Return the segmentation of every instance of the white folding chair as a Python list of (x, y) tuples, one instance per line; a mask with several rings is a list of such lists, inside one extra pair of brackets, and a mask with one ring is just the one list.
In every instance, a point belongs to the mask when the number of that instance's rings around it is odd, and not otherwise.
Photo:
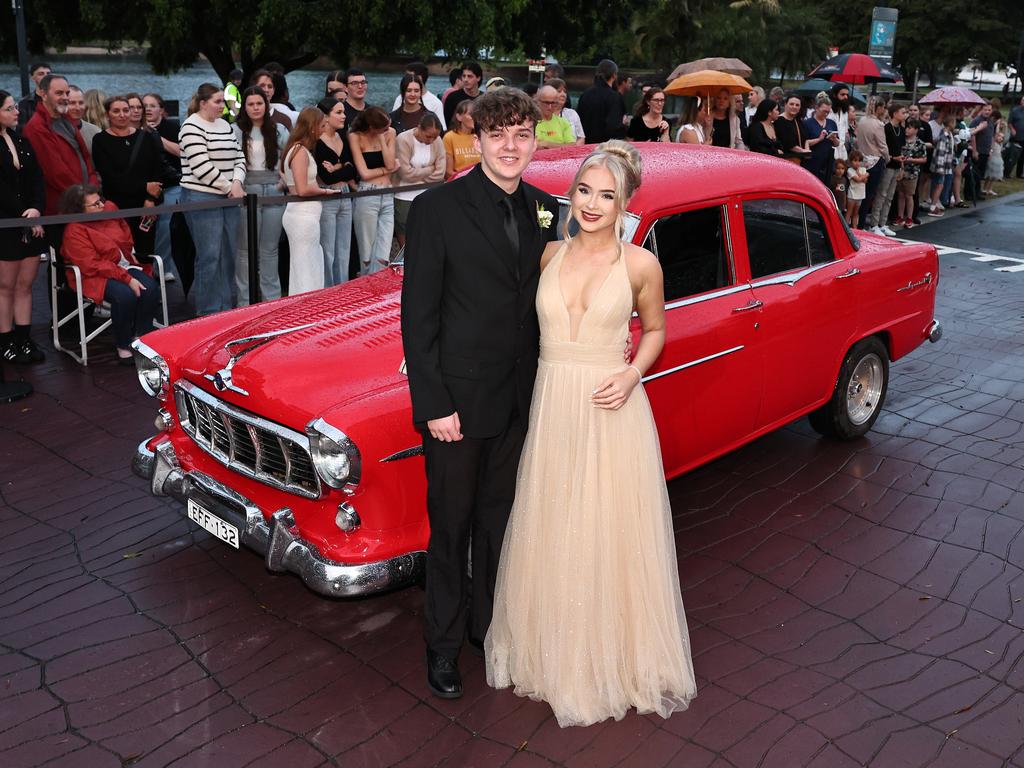
[[(88, 365), (88, 343), (112, 325), (112, 321), (109, 317), (105, 319), (91, 331), (87, 332), (86, 323), (86, 314), (89, 307), (94, 306), (94, 302), (82, 294), (82, 277), (80, 269), (74, 264), (59, 264), (54, 250), (51, 246), (49, 253), (52, 317), (52, 335), (54, 347), (58, 350), (66, 353), (82, 365)], [(164, 267), (162, 258), (156, 254), (149, 256), (155, 264), (161, 296), (162, 322), (158, 319), (153, 322), (155, 326), (162, 328), (169, 326)], [(60, 328), (75, 321), (78, 328), (78, 354), (73, 347), (66, 347), (62, 345), (59, 334)], [(63, 291), (75, 297), (75, 308), (61, 318), (60, 313), (59, 296)], [(70, 270), (74, 278), (73, 283), (61, 284), (61, 269)]]

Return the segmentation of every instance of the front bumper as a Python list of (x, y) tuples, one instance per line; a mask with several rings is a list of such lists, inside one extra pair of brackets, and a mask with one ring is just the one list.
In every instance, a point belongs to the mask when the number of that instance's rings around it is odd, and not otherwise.
[(358, 596), (404, 586), (421, 578), (425, 565), (425, 552), (419, 551), (378, 562), (347, 564), (327, 559), (311, 544), (293, 533), (294, 519), (289, 508), (278, 509), (267, 521), (258, 507), (250, 500), (202, 472), (182, 470), (170, 441), (160, 442), (153, 451), (147, 447), (148, 439), (139, 445), (132, 461), (132, 472), (150, 482), (153, 495), (173, 497), (184, 504), (191, 495), (200, 498), (207, 506), (212, 501), (216, 507), (214, 511), (239, 529), (241, 543), (264, 556), (266, 566), (270, 571), (296, 573), (310, 589), (327, 596)]

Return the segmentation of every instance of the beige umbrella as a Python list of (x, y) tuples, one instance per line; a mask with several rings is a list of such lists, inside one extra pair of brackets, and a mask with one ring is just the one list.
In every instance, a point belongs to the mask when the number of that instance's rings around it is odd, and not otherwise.
[(752, 73), (752, 69), (741, 60), (736, 58), (720, 57), (711, 57), (684, 63), (678, 66), (667, 79), (670, 83), (681, 76), (705, 70), (712, 70), (742, 77), (749, 77)]

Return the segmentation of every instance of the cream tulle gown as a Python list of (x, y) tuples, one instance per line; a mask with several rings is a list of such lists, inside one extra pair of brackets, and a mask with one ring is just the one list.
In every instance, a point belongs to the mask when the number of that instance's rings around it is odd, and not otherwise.
[(643, 386), (637, 386), (620, 411), (601, 410), (589, 404), (589, 395), (609, 373), (624, 370), (623, 351), (634, 300), (622, 253), (580, 321), (575, 342), (558, 277), (566, 248), (564, 244), (541, 274), (536, 302), (541, 332), (541, 351), (527, 437), (519, 468), (516, 498), (505, 537), (497, 579), (493, 618), (485, 643), (487, 681), (496, 688), (514, 685), (516, 694), (549, 702), (561, 726), (593, 724), (610, 717), (621, 719), (630, 707), (667, 716), (686, 707), (696, 693), (687, 628), (680, 591), (670, 510), (657, 434)]

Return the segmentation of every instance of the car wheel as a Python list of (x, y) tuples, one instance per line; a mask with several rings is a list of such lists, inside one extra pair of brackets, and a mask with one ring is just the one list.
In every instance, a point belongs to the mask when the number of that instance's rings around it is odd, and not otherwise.
[(861, 437), (871, 429), (881, 411), (887, 391), (889, 372), (889, 359), (885, 345), (874, 336), (859, 342), (848, 352), (843, 362), (833, 395), (827, 404), (809, 414), (810, 425), (820, 434), (844, 440), (851, 440)]

